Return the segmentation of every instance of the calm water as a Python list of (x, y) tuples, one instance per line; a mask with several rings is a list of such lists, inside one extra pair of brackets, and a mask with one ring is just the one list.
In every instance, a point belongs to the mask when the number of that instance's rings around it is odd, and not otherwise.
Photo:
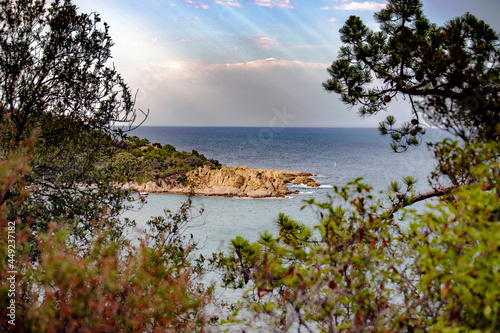
[[(196, 207), (202, 207), (206, 210), (201, 217), (195, 219), (187, 232), (193, 235), (202, 247), (199, 252), (209, 257), (212, 252), (227, 250), (229, 241), (239, 235), (254, 242), (265, 229), (276, 233), (274, 222), (281, 211), (296, 220), (311, 226), (319, 222), (318, 213), (309, 207), (302, 209), (304, 199), (316, 198), (320, 201), (325, 200), (332, 191), (333, 185), (341, 186), (358, 177), (363, 177), (365, 183), (371, 185), (377, 190), (385, 190), (391, 180), (400, 180), (402, 176), (412, 175), (420, 180), (420, 189), (427, 188), (427, 177), (433, 168), (434, 162), (425, 144), (403, 154), (396, 154), (391, 151), (388, 138), (380, 136), (377, 129), (313, 128), (286, 128), (276, 132), (269, 128), (198, 128), (176, 127), (142, 127), (130, 134), (148, 138), (152, 143), (171, 144), (181, 151), (190, 151), (194, 149), (208, 158), (218, 159), (222, 164), (232, 166), (245, 165), (251, 168), (267, 168), (308, 172), (316, 175), (316, 181), (323, 185), (319, 188), (296, 188), (301, 192), (284, 199), (256, 199), (209, 197), (195, 197), (193, 201)], [(164, 209), (176, 210), (186, 200), (186, 196), (171, 194), (150, 194), (144, 207), (140, 210), (127, 212), (126, 216), (135, 219), (140, 227), (144, 227), (149, 217), (162, 215)], [(241, 291), (227, 290), (216, 288), (216, 296), (226, 301), (234, 302), (241, 298)], [(443, 138), (443, 132), (431, 131), (427, 136), (428, 140), (436, 141)], [(209, 282), (220, 281), (216, 272), (205, 275), (204, 281)]]
[[(223, 164), (231, 166), (245, 165), (251, 168), (267, 168), (309, 172), (317, 176), (317, 181), (323, 185), (319, 188), (297, 188), (301, 193), (285, 199), (253, 199), (206, 197), (198, 197), (194, 199), (195, 206), (205, 208), (205, 213), (193, 222), (193, 227), (189, 231), (204, 245), (203, 252), (210, 253), (214, 251), (226, 249), (228, 241), (239, 234), (255, 241), (263, 230), (275, 231), (273, 223), (281, 211), (293, 218), (308, 225), (315, 225), (318, 220), (316, 212), (309, 208), (301, 210), (303, 199), (317, 198), (324, 201), (332, 191), (332, 185), (343, 185), (357, 177), (363, 177), (365, 183), (372, 185), (378, 190), (384, 190), (391, 180), (397, 180), (406, 175), (412, 175), (420, 179), (421, 189), (427, 186), (427, 177), (433, 168), (433, 162), (431, 154), (424, 145), (402, 154), (396, 154), (391, 151), (388, 138), (380, 136), (377, 129), (315, 128), (285, 128), (278, 132), (269, 128), (211, 128), (189, 127), (140, 127), (129, 134), (147, 138), (153, 143), (171, 144), (181, 151), (190, 151), (194, 149), (208, 158), (215, 158)], [(147, 204), (139, 211), (127, 212), (126, 216), (133, 218), (141, 225), (151, 216), (162, 215), (164, 209), (176, 209), (186, 199), (183, 195), (165, 194), (151, 194), (147, 200)], [(439, 139), (440, 133), (430, 131), (429, 139)]]

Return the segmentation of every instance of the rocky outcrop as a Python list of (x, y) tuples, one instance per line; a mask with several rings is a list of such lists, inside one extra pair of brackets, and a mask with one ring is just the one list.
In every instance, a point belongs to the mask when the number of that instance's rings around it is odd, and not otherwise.
[(303, 184), (310, 187), (317, 187), (321, 186), (314, 180), (313, 179), (308, 177), (309, 176), (299, 176), (294, 179), (293, 182), (294, 185), (298, 185)]
[(218, 169), (212, 169), (208, 166), (204, 166), (190, 171), (186, 173), (186, 180), (183, 184), (171, 179), (161, 179), (140, 184), (136, 183), (126, 183), (124, 188), (139, 191), (145, 191), (151, 193), (189, 193), (193, 189), (195, 195), (218, 196), (232, 196), (257, 198), (270, 197), (283, 197), (288, 194), (293, 193), (288, 189), (288, 184), (292, 183), (297, 184), (304, 184), (308, 186), (315, 187), (320, 186), (311, 177), (312, 175), (308, 173), (267, 169), (250, 169), (246, 166), (232, 167), (223, 166)]

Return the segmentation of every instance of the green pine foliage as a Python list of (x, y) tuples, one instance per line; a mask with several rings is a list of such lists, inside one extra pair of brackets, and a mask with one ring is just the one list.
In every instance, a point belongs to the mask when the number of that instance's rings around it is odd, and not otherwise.
[[(311, 229), (281, 213), (276, 222), (277, 233), (264, 232), (256, 243), (251, 243), (241, 236), (232, 241), (229, 254), (217, 254), (211, 259), (211, 264), (225, 272), (223, 280), (226, 286), (246, 289), (245, 297), (236, 306), (239, 310), (232, 313), (224, 323), (244, 325), (253, 329), (276, 331), (363, 332), (412, 331), (453, 332), (495, 332), (499, 330), (500, 291), (497, 287), (500, 281), (500, 171), (500, 145), (495, 142), (470, 147), (468, 153), (482, 158), (484, 163), (471, 167), (469, 171), (478, 179), (473, 185), (460, 185), (451, 196), (442, 196), (438, 202), (428, 204), (423, 212), (408, 210), (398, 220), (379, 195), (372, 194), (372, 189), (358, 180), (352, 182), (343, 188), (336, 188), (330, 202), (307, 201), (307, 205), (316, 208), (321, 221)], [(388, 198), (402, 190), (394, 181), (387, 192)], [(408, 189), (415, 181), (408, 176), (403, 180)]]
[(421, 0), (389, 0), (385, 9), (375, 14), (380, 30), (374, 31), (368, 28), (359, 17), (351, 16), (340, 30), (342, 45), (337, 60), (327, 69), (331, 77), (323, 83), (323, 87), (340, 95), (342, 101), (350, 106), (359, 106), (358, 112), (362, 116), (372, 115), (387, 109), (394, 98), (401, 97), (409, 102), (413, 115), (411, 122), (402, 124), (400, 128), (395, 128), (396, 120), (391, 114), (380, 125), (380, 133), (390, 135), (393, 141), (393, 149), (398, 152), (407, 150), (410, 146), (421, 144), (425, 130), (423, 125), (428, 124), (444, 129), (458, 136), (464, 141), (479, 140), (498, 140), (500, 135), (499, 120), (500, 65), (499, 56), (500, 41), (497, 33), (486, 24), (469, 13), (449, 21), (442, 26), (432, 23), (424, 16)]
[[(341, 189), (336, 186), (329, 202), (308, 201), (307, 205), (317, 209), (320, 223), (313, 227), (308, 227), (283, 214), (278, 217), (276, 233), (265, 231), (253, 245), (241, 236), (233, 240), (228, 254), (214, 254), (210, 264), (224, 272), (223, 283), (229, 287), (245, 289), (245, 296), (223, 323), (243, 325), (257, 331), (360, 332), (499, 332), (500, 294), (498, 290), (500, 275), (499, 139), (500, 95), (500, 46), (498, 35), (486, 24), (468, 13), (441, 26), (431, 23), (423, 14), (421, 0), (390, 0), (385, 8), (375, 15), (381, 31), (372, 31), (357, 17), (351, 16), (340, 31), (343, 44), (337, 58), (328, 70), (331, 78), (322, 84), (326, 90), (338, 93), (342, 101), (351, 106), (358, 105), (361, 117), (387, 109), (394, 97), (402, 96), (409, 101), (414, 118), (397, 129), (395, 116), (390, 115), (378, 126), (381, 134), (391, 136), (393, 151), (402, 152), (423, 141), (425, 122), (453, 133), (459, 140), (448, 139), (428, 145), (435, 155), (436, 168), (429, 177), (430, 190), (418, 194), (415, 189), (416, 178), (409, 176), (391, 182), (384, 193), (373, 194), (371, 188), (357, 179)], [(418, 211), (410, 209), (414, 203), (434, 198)]]

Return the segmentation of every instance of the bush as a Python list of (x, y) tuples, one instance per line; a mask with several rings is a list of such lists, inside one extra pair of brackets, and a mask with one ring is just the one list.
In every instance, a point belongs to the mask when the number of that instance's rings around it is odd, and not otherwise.
[(198, 156), (192, 155), (190, 156), (189, 156), (184, 159), (184, 163), (188, 164), (190, 168), (194, 168), (197, 167), (202, 166), (203, 162), (202, 161)]
[[(46, 234), (34, 235), (40, 257), (35, 260), (25, 251), (25, 237), (18, 234), (17, 268), (23, 275), (18, 280), (16, 295), (16, 330), (20, 332), (114, 332), (144, 331), (165, 332), (192, 332), (206, 330), (211, 320), (206, 306), (212, 303), (211, 290), (196, 282), (202, 271), (201, 264), (188, 259), (196, 248), (196, 243), (182, 235), (192, 214), (191, 202), (187, 201), (176, 215), (169, 212), (167, 217), (158, 217), (149, 222), (150, 230), (134, 246), (129, 240), (111, 238), (112, 230), (102, 230), (83, 248), (73, 243), (67, 230), (60, 230), (56, 224), (52, 224)], [(6, 280), (2, 279), (0, 292), (2, 321), (1, 328), (7, 329), (5, 309), (8, 301)], [(1, 242), (0, 258), (6, 264), (6, 242)], [(7, 270), (1, 270), (3, 279)]]
[[(229, 323), (243, 323), (256, 329), (265, 327), (285, 332), (293, 328), (328, 332), (341, 331), (359, 332), (414, 331), (453, 332), (475, 331), (480, 332), (495, 332), (500, 330), (500, 291), (497, 287), (500, 283), (500, 147), (497, 142), (463, 146), (462, 154), (474, 156), (483, 163), (468, 168), (477, 183), (459, 186), (451, 196), (442, 196), (439, 202), (428, 206), (423, 214), (408, 210), (402, 216), (402, 222), (394, 218), (393, 209), (382, 209), (386, 203), (372, 196), (370, 187), (362, 184), (359, 179), (342, 188), (336, 188), (331, 202), (321, 203), (311, 200), (306, 203), (317, 208), (322, 221), (312, 229), (281, 214), (276, 222), (279, 234), (264, 232), (258, 241), (252, 244), (242, 237), (232, 240), (229, 255), (214, 255), (211, 264), (225, 272), (222, 282), (235, 288), (248, 288), (244, 299), (238, 303), (238, 310), (229, 319)], [(452, 142), (443, 141), (442, 146), (456, 147)], [(412, 182), (407, 177), (406, 182), (410, 193)], [(390, 199), (393, 195), (391, 190), (387, 194)]]
[(173, 145), (167, 144), (163, 146), (162, 149), (167, 152), (167, 153), (170, 157), (174, 152), (178, 151), (172, 146)]

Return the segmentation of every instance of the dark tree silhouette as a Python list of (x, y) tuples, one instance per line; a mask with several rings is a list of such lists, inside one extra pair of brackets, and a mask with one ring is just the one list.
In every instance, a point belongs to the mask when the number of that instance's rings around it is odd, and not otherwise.
[(74, 226), (79, 226), (77, 233), (82, 237), (97, 225), (103, 215), (114, 216), (122, 209), (127, 194), (113, 188), (109, 179), (100, 166), (113, 152), (113, 147), (122, 136), (124, 131), (132, 128), (140, 114), (146, 117), (148, 113), (135, 109), (135, 97), (114, 67), (109, 67), (112, 43), (107, 24), (101, 24), (98, 14), (79, 14), (75, 5), (68, 1), (55, 1), (49, 5), (40, 0), (0, 1), (0, 140), (3, 155), (31, 137), (36, 137), (31, 165), (31, 171), (26, 177), (27, 184), (33, 188), (22, 210), (11, 213), (22, 216), (24, 223), (33, 223), (33, 229), (45, 230), (48, 222), (62, 220)]
[(380, 124), (381, 134), (391, 134), (393, 141), (392, 147), (396, 151), (404, 151), (411, 145), (419, 145), (424, 132), (423, 123), (437, 126), (457, 135), (465, 141), (484, 140), (498, 140), (500, 132), (500, 97), (500, 42), (497, 34), (484, 22), (467, 13), (440, 26), (430, 22), (423, 14), (421, 0), (388, 0), (387, 7), (374, 15), (380, 26), (380, 31), (373, 31), (366, 27), (359, 17), (351, 16), (340, 30), (343, 45), (337, 58), (328, 70), (332, 77), (323, 83), (325, 90), (339, 93), (343, 102), (351, 106), (360, 105), (359, 114), (363, 116), (375, 114), (385, 109), (394, 98), (401, 96), (408, 99), (413, 113), (412, 122), (402, 124), (401, 129), (394, 129), (395, 118), (390, 116)]

